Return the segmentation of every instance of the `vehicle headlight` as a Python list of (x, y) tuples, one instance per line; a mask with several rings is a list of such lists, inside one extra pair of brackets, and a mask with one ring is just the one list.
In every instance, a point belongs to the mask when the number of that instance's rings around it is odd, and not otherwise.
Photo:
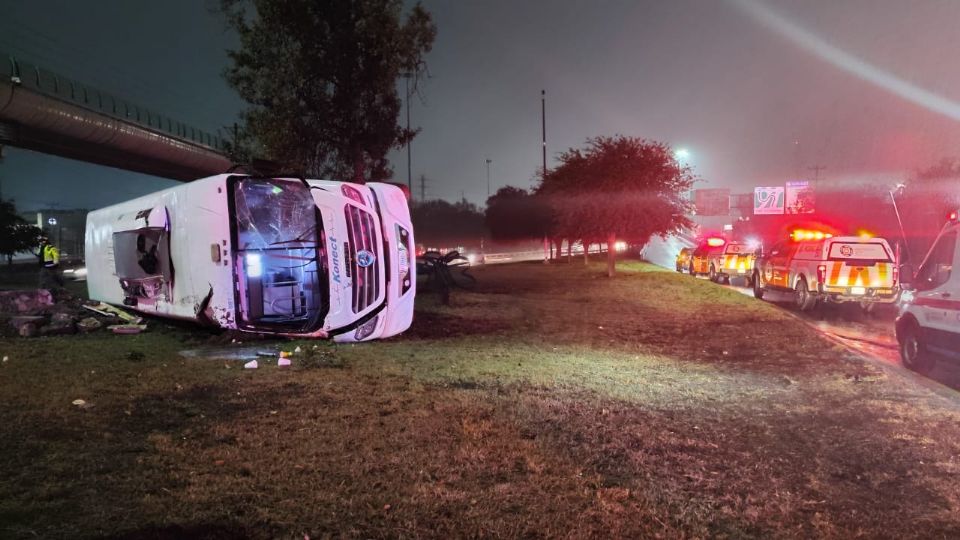
[(412, 287), (412, 277), (411, 273), (412, 261), (412, 254), (409, 248), (409, 241), (410, 237), (409, 232), (397, 224), (396, 228), (397, 234), (398, 258), (398, 265), (400, 284), (400, 295), (405, 293)]
[(369, 337), (373, 333), (376, 328), (379, 319), (379, 315), (377, 315), (359, 327), (355, 332), (355, 339), (359, 341), (363, 340)]

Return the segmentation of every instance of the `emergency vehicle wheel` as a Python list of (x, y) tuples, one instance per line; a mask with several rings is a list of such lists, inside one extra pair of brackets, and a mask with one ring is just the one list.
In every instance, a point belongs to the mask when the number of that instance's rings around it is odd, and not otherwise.
[(711, 264), (709, 268), (709, 277), (710, 281), (715, 283), (719, 283), (719, 277), (713, 264)]
[(810, 293), (806, 282), (804, 279), (800, 279), (795, 290), (795, 304), (799, 311), (808, 311), (814, 307), (816, 303), (816, 297)]
[(919, 373), (924, 374), (930, 371), (936, 363), (936, 359), (926, 348), (926, 346), (922, 339), (920, 329), (916, 322), (910, 321), (904, 325), (898, 336), (900, 356), (905, 367)]
[(754, 297), (758, 299), (762, 299), (765, 291), (762, 285), (761, 285), (758, 273), (754, 273), (752, 280), (752, 285), (753, 293)]
[(694, 265), (692, 261), (689, 266), (689, 275), (694, 276), (694, 277), (697, 275), (694, 269)]

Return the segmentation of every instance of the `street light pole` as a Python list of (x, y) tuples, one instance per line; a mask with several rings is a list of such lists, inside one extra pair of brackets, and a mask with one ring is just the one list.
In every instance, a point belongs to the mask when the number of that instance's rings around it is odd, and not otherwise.
[(894, 190), (889, 191), (889, 192), (897, 220), (901, 235), (901, 240), (906, 251), (907, 257), (912, 263), (912, 259), (906, 237), (896, 200), (895, 193), (898, 192), (902, 193), (906, 186), (903, 184), (898, 184)]
[[(411, 74), (407, 72), (404, 76), (406, 81), (406, 127), (408, 136), (410, 132), (410, 80)], [(411, 140), (407, 140), (408, 176), (408, 189), (411, 194), (412, 192), (412, 176), (411, 153)]]
[(487, 158), (486, 161), (487, 188), (488, 200), (491, 195), (490, 169), (490, 165), (492, 161), (491, 159)]

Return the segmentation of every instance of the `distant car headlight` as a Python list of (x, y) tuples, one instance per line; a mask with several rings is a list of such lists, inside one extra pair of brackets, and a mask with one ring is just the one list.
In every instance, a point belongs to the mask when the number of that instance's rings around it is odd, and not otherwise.
[(373, 333), (376, 328), (379, 319), (379, 315), (377, 315), (359, 327), (355, 332), (355, 339), (359, 341), (363, 340), (369, 337)]

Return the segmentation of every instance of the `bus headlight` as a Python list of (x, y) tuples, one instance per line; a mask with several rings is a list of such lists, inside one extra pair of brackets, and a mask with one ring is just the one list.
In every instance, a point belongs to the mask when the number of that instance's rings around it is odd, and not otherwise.
[(377, 315), (359, 327), (355, 332), (354, 338), (359, 341), (363, 340), (369, 337), (373, 333), (376, 328), (379, 319), (379, 315)]

